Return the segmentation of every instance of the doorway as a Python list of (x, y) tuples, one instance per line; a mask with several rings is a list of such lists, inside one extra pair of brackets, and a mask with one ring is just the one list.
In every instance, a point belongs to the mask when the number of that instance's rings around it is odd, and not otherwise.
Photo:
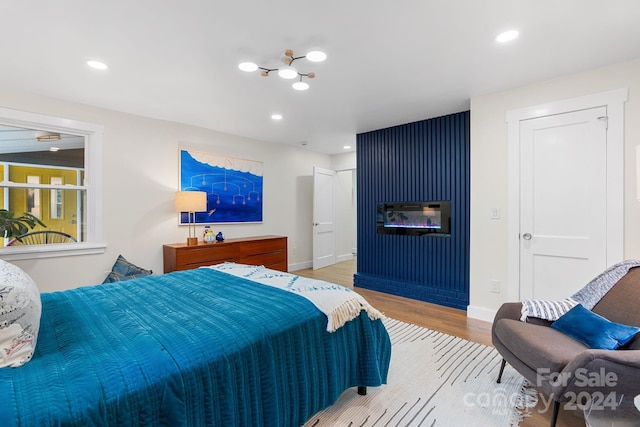
[(509, 140), (509, 154), (508, 295), (508, 300), (520, 300), (525, 298), (546, 299), (559, 299), (568, 297), (607, 267), (623, 259), (623, 105), (628, 92), (623, 89), (508, 112)]
[(314, 241), (313, 250), (313, 265), (314, 269), (322, 268), (340, 262), (353, 260), (356, 253), (357, 243), (356, 186), (356, 169), (346, 169), (334, 171), (314, 167), (314, 204), (313, 237)]
[(314, 167), (313, 172), (313, 268), (314, 270), (335, 264), (336, 260), (335, 250), (336, 248), (336, 210), (335, 206), (336, 202), (336, 172), (332, 170)]

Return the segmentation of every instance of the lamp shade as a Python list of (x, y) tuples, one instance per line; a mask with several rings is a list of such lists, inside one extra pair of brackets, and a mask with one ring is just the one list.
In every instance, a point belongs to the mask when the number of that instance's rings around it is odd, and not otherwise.
[(200, 191), (179, 191), (175, 193), (175, 210), (178, 212), (201, 212), (207, 210), (207, 201), (206, 192)]

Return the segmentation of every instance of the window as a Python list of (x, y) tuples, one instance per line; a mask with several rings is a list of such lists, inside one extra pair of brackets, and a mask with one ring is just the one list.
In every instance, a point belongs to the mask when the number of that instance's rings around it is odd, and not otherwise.
[[(63, 197), (63, 190), (57, 189), (51, 189), (50, 192), (50, 219), (63, 219), (63, 210), (64, 206)], [(63, 179), (60, 177), (51, 177), (50, 182), (53, 185), (59, 186), (63, 185)]]
[(10, 245), (9, 240), (1, 239), (7, 246), (0, 242), (0, 257), (9, 260), (103, 252), (101, 221), (101, 146), (102, 126), (60, 118), (0, 108), (0, 172), (2, 176), (0, 183), (0, 208), (12, 211), (17, 215), (29, 213), (39, 218), (47, 227), (37, 226), (34, 230), (50, 230), (69, 234), (77, 242), (67, 245)]

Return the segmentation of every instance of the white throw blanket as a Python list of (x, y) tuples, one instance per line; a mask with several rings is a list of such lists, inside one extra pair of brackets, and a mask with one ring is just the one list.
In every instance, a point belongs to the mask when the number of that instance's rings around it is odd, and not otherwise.
[(636, 260), (627, 260), (612, 266), (592, 280), (580, 290), (568, 298), (560, 301), (538, 300), (522, 300), (521, 321), (526, 321), (526, 317), (534, 317), (554, 321), (556, 320), (576, 305), (581, 304), (590, 311), (604, 296), (631, 268), (640, 266), (640, 261)]
[(364, 310), (371, 320), (384, 318), (383, 314), (369, 304), (362, 296), (348, 288), (335, 284), (319, 280), (306, 278), (284, 272), (268, 269), (263, 266), (257, 266), (225, 262), (221, 264), (202, 268), (209, 268), (236, 276), (245, 278), (258, 283), (275, 287), (301, 295), (313, 303), (313, 304), (328, 317), (327, 330), (332, 333), (349, 321), (353, 320)]

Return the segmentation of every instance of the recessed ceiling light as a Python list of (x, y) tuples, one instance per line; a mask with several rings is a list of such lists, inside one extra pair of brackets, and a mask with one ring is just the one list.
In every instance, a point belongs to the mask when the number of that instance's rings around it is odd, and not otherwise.
[(60, 150), (60, 148), (58, 147), (53, 146), (49, 148), (49, 151), (54, 152), (56, 152)]
[(515, 39), (519, 36), (519, 32), (516, 30), (511, 30), (500, 33), (495, 40), (500, 43), (505, 43), (511, 41)]
[(350, 145), (346, 145), (342, 147), (344, 148), (343, 149), (347, 150), (351, 149), (351, 146)]
[(93, 60), (89, 60), (88, 62), (87, 60), (87, 65), (92, 68), (100, 70), (105, 70), (109, 67), (104, 63), (99, 61)]
[(273, 120), (282, 120), (283, 118), (284, 117), (280, 114), (275, 113), (277, 114), (272, 114), (271, 117)]

